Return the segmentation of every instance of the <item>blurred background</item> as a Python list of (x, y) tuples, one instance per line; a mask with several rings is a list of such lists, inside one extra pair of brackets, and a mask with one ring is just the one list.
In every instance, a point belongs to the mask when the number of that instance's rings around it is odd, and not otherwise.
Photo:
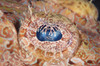
[(100, 22), (100, 0), (93, 0), (93, 2), (97, 8), (99, 12), (99, 16), (98, 19)]

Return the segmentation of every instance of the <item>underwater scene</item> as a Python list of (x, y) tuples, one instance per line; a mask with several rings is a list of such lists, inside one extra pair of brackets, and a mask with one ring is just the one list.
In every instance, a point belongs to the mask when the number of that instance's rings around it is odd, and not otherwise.
[(96, 0), (0, 0), (0, 66), (100, 66), (100, 16), (99, 18), (100, 14), (99, 12), (100, 10), (100, 2)]

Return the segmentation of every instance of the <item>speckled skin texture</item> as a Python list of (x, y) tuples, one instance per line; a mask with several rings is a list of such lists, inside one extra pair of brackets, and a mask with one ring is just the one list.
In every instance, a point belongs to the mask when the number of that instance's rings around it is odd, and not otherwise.
[[(92, 1), (84, 0), (42, 0), (37, 1), (33, 0), (30, 2), (30, 0), (12, 0), (14, 1), (8, 0), (0, 0), (0, 66), (72, 66), (99, 66), (100, 64), (100, 25), (97, 20), (98, 14), (98, 12), (96, 8), (91, 2)], [(46, 25), (46, 27), (44, 28), (52, 27), (51, 30), (54, 30), (53, 29), (53, 27), (56, 27), (60, 30), (62, 34), (62, 38), (60, 40), (56, 41), (39, 41), (37, 38), (36, 33), (41, 25)], [(29, 6), (28, 5), (28, 1), (31, 5), (31, 7)], [(52, 35), (52, 31), (49, 34)]]

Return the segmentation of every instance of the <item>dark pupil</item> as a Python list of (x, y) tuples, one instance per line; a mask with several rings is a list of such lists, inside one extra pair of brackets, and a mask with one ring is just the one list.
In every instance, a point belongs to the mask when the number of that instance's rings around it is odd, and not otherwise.
[(47, 25), (42, 25), (42, 27), (41, 25), (36, 33), (36, 37), (37, 35), (38, 40), (43, 41), (57, 41), (61, 39), (62, 37), (61, 31), (56, 27), (52, 27), (54, 28), (52, 30), (50, 26), (48, 27), (45, 26)]

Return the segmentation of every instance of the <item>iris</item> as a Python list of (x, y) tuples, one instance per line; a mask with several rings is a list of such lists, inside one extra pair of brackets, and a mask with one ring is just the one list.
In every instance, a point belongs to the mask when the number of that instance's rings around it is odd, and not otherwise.
[[(51, 26), (47, 27), (46, 25), (43, 25), (39, 27), (36, 33), (37, 39), (41, 41), (57, 41), (61, 39), (62, 37), (61, 31), (56, 27), (49, 27)], [(52, 29), (51, 30), (51, 28), (52, 28)]]

